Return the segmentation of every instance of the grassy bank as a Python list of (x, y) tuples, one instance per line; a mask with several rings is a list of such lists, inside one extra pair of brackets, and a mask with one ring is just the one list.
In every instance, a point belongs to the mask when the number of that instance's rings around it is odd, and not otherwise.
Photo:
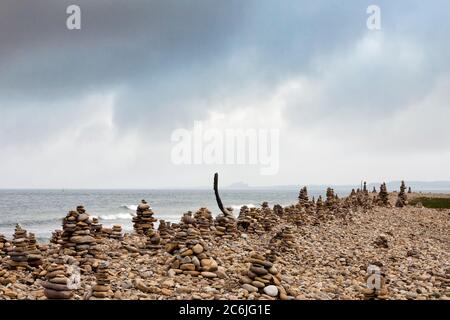
[(433, 208), (450, 209), (450, 198), (429, 197), (418, 197), (409, 201), (410, 206), (411, 205), (415, 205), (420, 202), (421, 203), (422, 203), (424, 207), (429, 208)]

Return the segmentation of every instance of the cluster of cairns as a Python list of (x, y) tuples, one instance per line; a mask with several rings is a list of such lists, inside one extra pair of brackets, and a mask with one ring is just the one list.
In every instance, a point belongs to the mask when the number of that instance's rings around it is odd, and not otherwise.
[(255, 253), (254, 253), (249, 257), (250, 266), (249, 270), (245, 270), (240, 278), (240, 282), (243, 289), (247, 290), (250, 293), (259, 293), (274, 298), (279, 298), (285, 300), (292, 299), (288, 295), (285, 288), (281, 285), (281, 275), (272, 262), (268, 260), (265, 256)]
[(60, 257), (56, 256), (52, 260), (54, 261), (48, 265), (46, 269), (47, 273), (45, 277), (46, 281), (42, 281), (41, 284), (44, 288), (44, 295), (49, 299), (71, 299), (73, 296), (73, 290), (68, 286), (73, 283), (69, 279), (72, 275), (69, 273), (68, 266), (64, 264), (64, 260)]
[(390, 206), (389, 200), (389, 196), (387, 190), (386, 183), (382, 183), (384, 184), (381, 184), (379, 194), (378, 192), (378, 197), (376, 200), (377, 204), (380, 206), (384, 206), (386, 207)]
[(227, 208), (227, 210), (223, 213), (217, 216), (215, 220), (215, 230), (214, 232), (216, 237), (230, 238), (234, 238), (238, 236), (239, 232), (237, 228), (237, 222), (233, 215), (232, 214), (232, 208)]
[(111, 289), (111, 279), (110, 274), (108, 268), (108, 262), (101, 262), (98, 267), (95, 274), (96, 282), (92, 289), (92, 296), (96, 299), (105, 299), (109, 298), (113, 296), (113, 292)]
[(12, 245), (11, 251), (7, 252), (10, 257), (10, 261), (8, 263), (11, 269), (24, 270), (29, 267), (28, 260), (28, 242), (27, 231), (17, 224), (15, 228), (15, 231), (13, 236)]
[(158, 230), (161, 241), (161, 244), (165, 244), (170, 241), (170, 240), (172, 236), (172, 232), (171, 223), (161, 219), (160, 218), (159, 223)]
[(199, 230), (203, 239), (209, 239), (211, 235), (211, 227), (213, 224), (213, 218), (211, 213), (207, 208), (203, 207), (194, 213), (194, 217), (196, 226)]
[(63, 254), (76, 257), (77, 259), (86, 258), (85, 263), (90, 258), (94, 257), (97, 251), (96, 240), (91, 234), (91, 221), (83, 206), (78, 206), (75, 211), (70, 211), (63, 220), (63, 232), (61, 236), (61, 245), (63, 250)]
[(29, 259), (27, 259), (29, 266), (34, 267), (38, 267), (43, 264), (42, 258), (42, 254), (40, 250), (38, 249), (36, 239), (34, 233), (29, 233), (28, 239), (27, 258)]
[(400, 188), (400, 192), (398, 194), (397, 200), (395, 206), (400, 208), (406, 206), (407, 204), (407, 198), (405, 182), (403, 181), (402, 180)]
[(209, 256), (206, 244), (201, 238), (201, 233), (195, 226), (195, 220), (192, 216), (191, 211), (183, 215), (179, 230), (171, 241), (166, 247), (166, 250), (175, 255), (167, 261), (169, 272), (175, 274), (184, 274), (194, 276), (198, 276), (200, 275), (206, 278), (214, 278), (218, 277), (218, 264), (213, 258)]
[(246, 232), (250, 233), (261, 234), (265, 233), (264, 229), (261, 223), (262, 217), (260, 210), (256, 208), (249, 208), (246, 206), (241, 206), (240, 213), (238, 217), (237, 226), (238, 230), (242, 232)]
[(153, 218), (153, 214), (154, 214), (150, 207), (150, 205), (144, 200), (142, 200), (140, 204), (138, 206), (136, 212), (136, 216), (132, 218), (134, 230), (137, 234), (146, 235), (148, 231), (148, 230), (153, 229), (154, 224), (157, 220)]

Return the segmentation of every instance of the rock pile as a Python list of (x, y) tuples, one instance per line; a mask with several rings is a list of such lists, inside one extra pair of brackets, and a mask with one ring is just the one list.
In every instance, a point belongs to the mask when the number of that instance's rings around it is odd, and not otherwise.
[(6, 252), (7, 241), (6, 237), (2, 234), (0, 234), (0, 257), (4, 255)]
[(91, 234), (91, 223), (89, 219), (89, 216), (86, 212), (83, 206), (78, 206), (75, 211), (70, 211), (64, 219), (63, 222), (63, 232), (61, 238), (61, 242), (64, 254), (71, 256), (75, 256), (78, 260), (85, 257), (88, 258), (94, 256), (96, 252), (96, 239)]
[(202, 206), (194, 215), (194, 217), (196, 226), (199, 230), (203, 239), (209, 239), (211, 235), (211, 226), (213, 223), (213, 218), (211, 213), (207, 208), (203, 207)]
[(153, 216), (154, 213), (151, 209), (149, 204), (144, 200), (142, 200), (138, 207), (136, 211), (136, 216), (132, 219), (135, 232), (142, 235), (146, 235), (149, 229), (153, 229), (153, 223), (157, 221)]
[(404, 207), (407, 203), (406, 187), (404, 181), (401, 181), (400, 192), (398, 193), (398, 197), (395, 206), (398, 207)]
[(273, 298), (290, 299), (285, 289), (281, 284), (281, 277), (275, 266), (262, 255), (254, 253), (249, 257), (250, 266), (249, 270), (244, 271), (240, 279), (243, 289), (247, 290), (250, 293), (261, 293)]
[(408, 187), (408, 194), (411, 194), (412, 192), (411, 187)]
[(63, 231), (61, 230), (56, 230), (52, 232), (52, 235), (50, 239), (50, 243), (56, 244), (61, 243), (62, 235)]
[(390, 206), (389, 201), (389, 196), (387, 190), (386, 184), (384, 182), (380, 187), (380, 191), (378, 195), (377, 202), (378, 205), (381, 206)]
[(298, 201), (299, 205), (304, 206), (308, 204), (309, 202), (308, 194), (306, 185), (305, 187), (301, 188), (300, 193), (299, 191)]
[(44, 288), (44, 295), (49, 299), (69, 299), (73, 297), (73, 291), (68, 286), (70, 282), (69, 279), (70, 275), (64, 262), (62, 258), (56, 258), (53, 263), (49, 264), (47, 268), (46, 281), (41, 282), (41, 284)]
[(110, 285), (111, 281), (107, 262), (101, 262), (99, 265), (95, 274), (96, 282), (92, 290), (92, 296), (97, 299), (105, 299), (113, 297), (113, 292)]
[(8, 261), (9, 266), (13, 269), (24, 270), (29, 267), (28, 262), (28, 256), (27, 252), (28, 248), (28, 242), (27, 231), (17, 224), (15, 230), (13, 237), (12, 244), (12, 250), (8, 254), (10, 257), (10, 261)]
[(281, 231), (277, 232), (275, 236), (272, 239), (272, 243), (276, 244), (278, 250), (276, 251), (281, 252), (295, 252), (296, 244), (295, 245), (295, 240), (294, 231), (292, 226), (285, 226)]
[(273, 211), (277, 216), (282, 217), (284, 214), (284, 210), (282, 206), (278, 204), (276, 204), (275, 206), (274, 204)]
[(93, 217), (92, 219), (91, 226), (91, 235), (97, 239), (99, 239), (103, 238), (102, 227), (102, 225), (97, 217)]
[(260, 210), (256, 208), (249, 208), (246, 206), (242, 206), (238, 217), (237, 224), (238, 230), (242, 232), (254, 233), (259, 234), (263, 234), (265, 231), (261, 224), (262, 215)]
[(161, 244), (161, 238), (159, 232), (152, 229), (149, 229), (147, 233), (146, 249), (153, 251), (161, 249), (162, 245)]
[(114, 225), (112, 229), (112, 231), (110, 235), (109, 236), (110, 238), (115, 239), (120, 241), (124, 240), (123, 239), (122, 227), (119, 225)]
[(160, 218), (159, 222), (158, 231), (161, 239), (161, 243), (164, 244), (168, 242), (172, 236), (171, 231), (171, 226), (170, 222), (166, 222), (165, 220), (161, 220)]
[(229, 238), (233, 238), (238, 236), (239, 232), (237, 228), (237, 222), (233, 215), (231, 214), (221, 214), (216, 217), (215, 222), (215, 228), (216, 230), (214, 232), (217, 237)]
[(37, 267), (41, 265), (43, 261), (42, 260), (42, 255), (41, 251), (37, 248), (36, 241), (36, 239), (34, 233), (29, 233), (28, 238), (28, 246), (27, 250), (28, 264), (32, 267)]

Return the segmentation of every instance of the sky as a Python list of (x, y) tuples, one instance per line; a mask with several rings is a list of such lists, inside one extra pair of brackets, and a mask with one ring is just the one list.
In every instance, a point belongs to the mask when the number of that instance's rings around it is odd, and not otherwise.
[[(224, 185), (241, 181), (256, 186), (295, 184), (358, 184), (362, 179), (370, 182), (400, 180), (450, 180), (450, 133), (447, 125), (450, 115), (450, 3), (446, 1), (399, 1), (202, 0), (182, 1), (60, 0), (2, 0), (0, 6), (0, 188), (155, 188), (204, 186), (212, 183), (214, 172), (218, 172)], [(269, 137), (270, 163), (277, 165), (271, 174), (263, 174), (264, 161), (260, 153), (256, 163), (224, 163), (203, 160), (198, 163), (175, 163), (172, 153), (181, 140), (173, 140), (176, 132), (194, 132), (197, 123), (214, 138), (202, 141), (199, 148), (203, 152), (208, 144), (228, 130), (252, 130), (256, 132), (279, 132)], [(68, 5), (77, 4), (81, 10), (81, 30), (69, 30), (66, 25)], [(380, 31), (367, 28), (367, 8), (370, 4), (380, 7)], [(191, 144), (200, 142), (192, 135)]]

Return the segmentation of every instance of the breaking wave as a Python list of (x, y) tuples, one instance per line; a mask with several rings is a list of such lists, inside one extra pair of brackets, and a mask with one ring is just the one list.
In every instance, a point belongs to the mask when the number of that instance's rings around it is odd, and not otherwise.
[(249, 208), (254, 208), (257, 206), (251, 203), (250, 204), (234, 205), (231, 206), (232, 209), (233, 207), (233, 211), (238, 212), (240, 211), (241, 207), (245, 205), (246, 206)]
[(132, 219), (133, 215), (129, 213), (119, 213), (117, 214), (110, 214), (100, 215), (97, 217), (101, 220), (121, 220)]

